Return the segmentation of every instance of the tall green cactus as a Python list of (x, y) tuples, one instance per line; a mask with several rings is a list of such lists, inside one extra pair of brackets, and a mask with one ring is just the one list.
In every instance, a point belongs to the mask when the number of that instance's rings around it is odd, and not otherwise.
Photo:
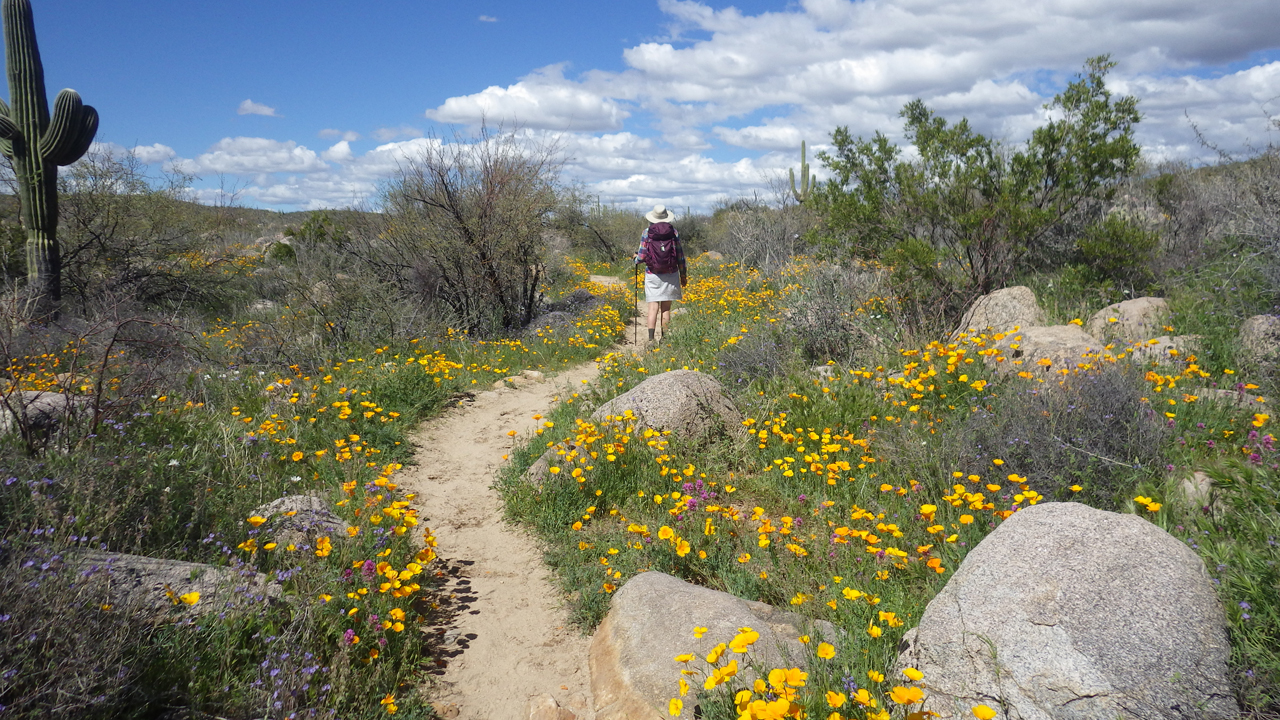
[(797, 191), (794, 169), (788, 169), (792, 194), (799, 203), (804, 203), (810, 196), (812, 187), (806, 153), (806, 144), (802, 140), (801, 163), (801, 182), (800, 189)]
[(96, 134), (99, 118), (95, 108), (83, 104), (75, 90), (65, 89), (56, 96), (52, 118), (48, 110), (42, 65), (37, 45), (30, 0), (3, 0), (2, 9), (5, 52), (11, 107), (0, 100), (0, 151), (12, 162), (19, 190), (22, 222), (27, 234), (28, 287), (32, 297), (47, 309), (55, 309), (61, 294), (61, 263), (56, 235), (57, 221), (57, 168), (74, 162), (84, 155)]

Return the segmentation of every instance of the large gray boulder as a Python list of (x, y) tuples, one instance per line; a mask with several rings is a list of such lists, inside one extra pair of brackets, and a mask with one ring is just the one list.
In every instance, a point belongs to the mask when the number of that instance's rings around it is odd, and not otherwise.
[(11, 391), (0, 393), (0, 434), (8, 433), (25, 425), (29, 431), (47, 432), (56, 428), (62, 421), (75, 413), (89, 403), (89, 399), (85, 397), (46, 391)]
[(685, 440), (702, 441), (718, 434), (735, 433), (741, 430), (742, 415), (723, 392), (721, 384), (712, 376), (699, 372), (687, 370), (673, 370), (650, 377), (627, 392), (600, 406), (591, 416), (594, 421), (605, 421), (609, 416), (619, 417), (629, 410), (634, 416), (635, 428), (671, 432), (672, 436)]
[[(1104, 352), (1103, 343), (1086, 333), (1077, 325), (1069, 324), (1056, 326), (1032, 327), (1009, 333), (994, 345), (1000, 349), (1004, 360), (997, 366), (1000, 371), (1008, 373), (1027, 371), (1037, 374), (1052, 374), (1063, 368), (1072, 369), (1084, 364), (1096, 363), (1097, 354)], [(1041, 364), (1041, 360), (1048, 360), (1048, 365)]]
[[(102, 551), (78, 550), (67, 553), (66, 562), (85, 575), (104, 575), (109, 578), (109, 595), (112, 604), (133, 609), (157, 621), (244, 609), (281, 600), (282, 586), (266, 575), (256, 572), (250, 567), (236, 568)], [(199, 599), (192, 605), (178, 599), (193, 592), (199, 593)]]
[(1105, 340), (1113, 340), (1125, 343), (1131, 343), (1152, 338), (1164, 333), (1163, 329), (1168, 323), (1170, 315), (1168, 304), (1163, 298), (1151, 297), (1140, 297), (1107, 306), (1093, 315), (1085, 326), (1087, 331), (1091, 336)]
[(1015, 286), (997, 290), (978, 298), (962, 317), (959, 327), (952, 333), (950, 338), (953, 342), (963, 333), (972, 331), (983, 332), (989, 330), (994, 333), (1006, 332), (1017, 327), (1024, 328), (1045, 325), (1046, 317), (1031, 289), (1024, 286)]
[[(727, 651), (727, 659), (737, 659), (741, 678), (752, 678), (746, 668), (748, 661), (767, 668), (804, 666), (806, 651), (797, 639), (808, 631), (801, 616), (758, 602), (743, 600), (732, 595), (694, 585), (666, 574), (650, 571), (635, 576), (613, 595), (609, 612), (592, 638), (589, 656), (591, 689), (595, 705), (595, 720), (658, 720), (668, 716), (668, 700), (678, 696), (678, 685), (684, 665), (674, 661), (675, 656), (691, 652), (696, 658), (687, 666), (707, 674), (710, 666), (703, 659), (719, 643), (729, 643), (742, 627), (750, 627), (761, 635), (744, 656)], [(824, 622), (814, 628), (826, 641), (836, 642), (834, 626)], [(694, 718), (693, 691), (686, 698), (681, 718)], [(708, 630), (699, 640), (692, 635), (693, 627), (704, 627)]]
[(1248, 364), (1273, 363), (1280, 359), (1280, 316), (1270, 315), (1258, 315), (1246, 319), (1241, 327), (1239, 337), (1242, 359)]
[(1200, 558), (1184, 544), (1142, 518), (1097, 510), (1078, 503), (1045, 503), (1016, 512), (969, 553), (943, 590), (929, 603), (917, 627), (907, 632), (898, 664), (922, 670), (928, 691), (924, 708), (947, 718), (971, 718), (970, 708), (981, 703), (1000, 710), (997, 717), (1017, 720), (1119, 718), (1208, 720), (1238, 716), (1227, 675), (1228, 644), (1223, 610)]

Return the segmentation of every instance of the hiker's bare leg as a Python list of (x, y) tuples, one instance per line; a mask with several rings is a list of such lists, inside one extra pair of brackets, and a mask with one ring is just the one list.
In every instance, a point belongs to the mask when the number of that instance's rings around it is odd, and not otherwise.
[(659, 303), (662, 317), (662, 326), (664, 334), (669, 327), (672, 318), (671, 311), (671, 301), (663, 301)]
[(650, 330), (655, 330), (659, 313), (659, 302), (648, 302), (647, 327)]

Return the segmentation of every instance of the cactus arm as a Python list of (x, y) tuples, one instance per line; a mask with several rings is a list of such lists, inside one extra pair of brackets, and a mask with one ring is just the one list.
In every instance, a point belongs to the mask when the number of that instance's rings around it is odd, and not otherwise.
[(73, 141), (62, 155), (49, 158), (57, 165), (70, 165), (83, 157), (94, 140), (99, 123), (99, 116), (95, 108), (86, 104), (81, 115), (81, 120)]
[(7, 103), (2, 99), (0, 99), (0, 153), (6, 157), (11, 159), (13, 154), (13, 140), (20, 135), (20, 132), (10, 117), (10, 109)]
[(56, 98), (51, 121), (40, 141), (40, 153), (47, 161), (57, 165), (68, 165), (79, 159), (92, 141), (97, 128), (97, 114), (93, 107), (83, 105), (79, 96), (74, 90), (64, 89)]
[(78, 137), (83, 106), (81, 98), (74, 90), (64, 89), (57, 95), (49, 123), (40, 136), (37, 152), (47, 159), (62, 155)]
[[(21, 134), (19, 129), (7, 115), (0, 115), (0, 140), (10, 141), (17, 137)], [(5, 152), (6, 156), (12, 152)]]

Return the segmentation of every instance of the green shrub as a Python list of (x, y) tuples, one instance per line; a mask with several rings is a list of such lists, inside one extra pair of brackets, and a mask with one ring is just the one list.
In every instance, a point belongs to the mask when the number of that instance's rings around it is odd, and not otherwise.
[(1151, 278), (1151, 266), (1160, 241), (1157, 233), (1146, 230), (1120, 213), (1112, 213), (1099, 223), (1089, 227), (1078, 243), (1078, 249), (1086, 265), (1101, 277), (1131, 288), (1142, 288)]

